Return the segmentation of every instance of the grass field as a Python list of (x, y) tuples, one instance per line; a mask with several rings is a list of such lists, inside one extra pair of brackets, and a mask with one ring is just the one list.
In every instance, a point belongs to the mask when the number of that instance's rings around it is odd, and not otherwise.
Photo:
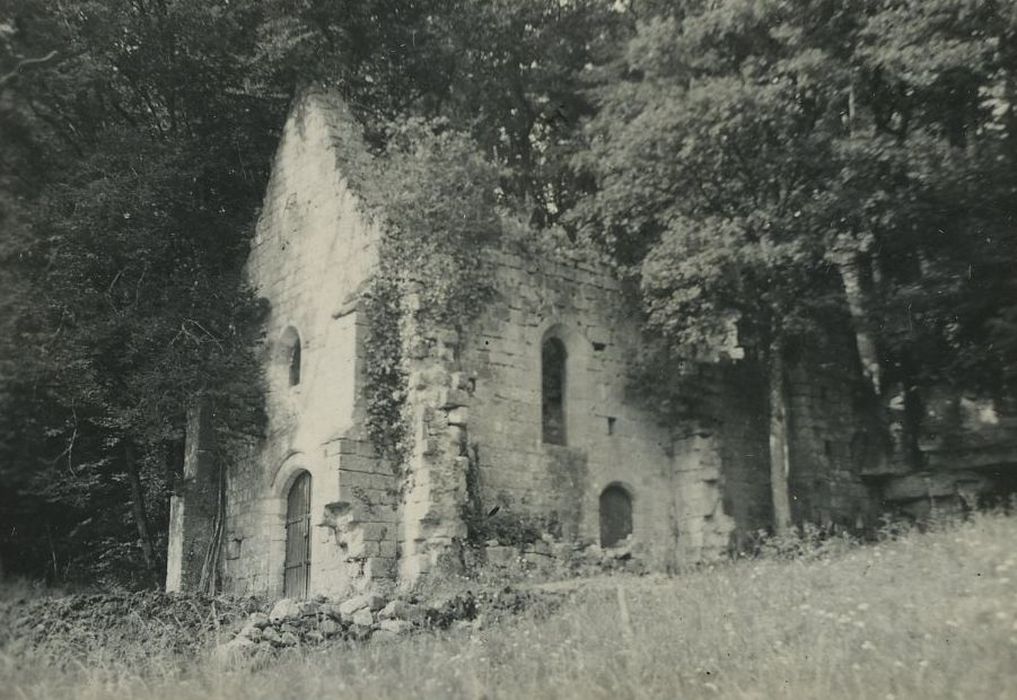
[(95, 649), (70, 668), (56, 670), (44, 656), (28, 664), (9, 655), (0, 659), (0, 694), (16, 698), (220, 698), (262, 700), (281, 698), (823, 698), (1017, 698), (1017, 519), (987, 514), (964, 524), (815, 558), (739, 561), (670, 578), (606, 577), (558, 585), (568, 598), (553, 614), (526, 613), (499, 625), (414, 635), (395, 642), (291, 651), (270, 662), (225, 670), (204, 659), (190, 663), (172, 657), (133, 658), (129, 649)]

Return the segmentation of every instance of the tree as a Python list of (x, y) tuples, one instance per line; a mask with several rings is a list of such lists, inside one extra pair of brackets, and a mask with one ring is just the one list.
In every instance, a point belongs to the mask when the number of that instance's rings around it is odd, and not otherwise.
[(689, 355), (713, 357), (728, 347), (735, 321), (743, 344), (767, 369), (769, 390), (770, 452), (775, 529), (780, 533), (790, 526), (784, 359), (790, 342), (817, 333), (819, 312), (836, 304), (836, 281), (824, 256), (824, 238), (831, 225), (830, 204), (837, 171), (832, 142), (840, 127), (823, 87), (831, 69), (814, 45), (836, 30), (837, 15), (823, 2), (810, 3), (808, 10), (792, 11), (780, 4), (733, 1), (709, 4), (681, 18), (655, 18), (641, 23), (616, 71), (622, 78), (607, 82), (599, 91), (599, 112), (589, 125), (590, 151), (581, 155), (578, 164), (596, 176), (597, 195), (575, 210), (587, 236), (611, 253), (623, 270), (639, 281), (650, 328)]
[[(794, 337), (826, 337), (821, 321), (840, 317), (823, 311), (841, 307), (844, 293), (859, 351), (887, 437), (901, 424), (904, 437), (883, 456), (921, 470), (922, 395), (934, 386), (1012, 396), (1016, 242), (1012, 223), (1015, 190), (1014, 11), (1008, 5), (950, 0), (905, 3), (861, 0), (849, 3), (730, 0), (717, 3), (690, 3), (645, 14), (621, 61), (607, 68), (598, 89), (600, 110), (589, 126), (590, 149), (575, 160), (597, 179), (598, 195), (572, 213), (588, 235), (640, 284), (650, 327), (687, 353), (722, 348), (726, 318), (737, 315), (742, 337), (770, 368), (773, 484), (780, 481), (780, 348)], [(902, 397), (903, 416), (890, 408)]]
[(1009, 322), (1017, 295), (1011, 272), (1017, 260), (1017, 238), (1013, 229), (1017, 130), (1015, 92), (1017, 14), (1009, 4), (938, 0), (933, 2), (871, 3), (852, 46), (853, 126), (839, 147), (844, 165), (842, 184), (845, 230), (856, 268), (862, 273), (853, 307), (870, 319), (868, 326), (881, 329), (874, 344), (872, 364), (881, 371), (875, 387), (887, 402), (896, 393), (905, 398), (906, 452), (913, 469), (922, 467), (918, 443), (924, 391), (933, 386), (950, 386), (957, 395), (965, 391), (1013, 396), (1013, 326)]
[[(52, 574), (62, 578), (73, 563), (106, 562), (125, 540), (125, 524), (134, 528), (148, 582), (158, 579), (160, 527), (150, 517), (164, 512), (172, 462), (182, 435), (184, 408), (198, 394), (215, 399), (219, 429), (235, 436), (260, 430), (259, 378), (254, 356), (259, 306), (241, 283), (240, 266), (287, 100), (254, 95), (244, 90), (252, 26), (260, 17), (249, 8), (186, 1), (45, 4), (26, 0), (5, 6), (7, 55), (20, 66), (4, 73), (2, 120), (15, 128), (5, 132), (4, 218), (17, 224), (4, 232), (3, 269), (5, 289), (13, 289), (3, 350), (4, 477), (17, 488), (19, 508), (5, 512), (5, 519), (41, 512), (51, 546)], [(27, 69), (19, 55), (51, 55), (55, 58)], [(30, 518), (26, 527), (4, 529), (35, 536)], [(64, 536), (89, 542), (84, 549)]]
[[(259, 377), (254, 355), (259, 307), (243, 284), (241, 268), (276, 143), (292, 95), (311, 84), (339, 90), (360, 118), (375, 152), (385, 152), (388, 122), (410, 116), (439, 117), (454, 130), (469, 132), (502, 166), (502, 202), (529, 200), (539, 220), (571, 196), (561, 155), (584, 107), (578, 74), (604, 29), (600, 21), (607, 3), (533, 1), (492, 5), (463, 0), (332, 2), (117, 0), (109, 3), (8, 0), (0, 10), (0, 120), (4, 135), (0, 195), (5, 226), (0, 273), (6, 291), (0, 401), (4, 402), (0, 439), (6, 481), (13, 486), (3, 518), (21, 524), (19, 550), (43, 540), (51, 555), (28, 568), (65, 577), (75, 553), (139, 552), (149, 572), (157, 565), (165, 517), (165, 497), (179, 458), (185, 406), (200, 395), (215, 400), (217, 430), (237, 439), (259, 432)], [(45, 523), (46, 532), (31, 531), (32, 521)]]

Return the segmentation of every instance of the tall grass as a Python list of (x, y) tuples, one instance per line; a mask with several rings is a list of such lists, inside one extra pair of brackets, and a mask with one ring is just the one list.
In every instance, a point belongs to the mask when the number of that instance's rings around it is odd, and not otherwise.
[(928, 697), (1017, 698), (1017, 519), (985, 514), (959, 526), (849, 550), (809, 561), (772, 559), (734, 562), (672, 578), (607, 577), (576, 585), (567, 602), (551, 616), (523, 615), (498, 625), (418, 635), (391, 643), (298, 650), (245, 668), (222, 669), (204, 660), (183, 671), (175, 660), (165, 659), (166, 673), (158, 673), (159, 658), (139, 670), (115, 661), (116, 650), (76, 669), (57, 671), (42, 665), (31, 667), (7, 658), (0, 693), (16, 698), (252, 698), (631, 698), (923, 698)]

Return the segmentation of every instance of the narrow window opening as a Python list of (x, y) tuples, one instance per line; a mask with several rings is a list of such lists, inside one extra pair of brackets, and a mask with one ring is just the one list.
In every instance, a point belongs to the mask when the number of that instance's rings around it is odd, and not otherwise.
[(298, 385), (301, 380), (301, 339), (296, 329), (291, 326), (285, 330), (279, 344), (279, 348), (276, 361), (285, 368), (288, 385), (292, 387)]
[(606, 344), (602, 342), (592, 342), (592, 346), (594, 351), (598, 352), (602, 351), (606, 348)]
[(617, 484), (611, 484), (600, 494), (599, 507), (601, 546), (607, 548), (622, 545), (632, 533), (633, 529), (632, 516), (632, 502), (629, 493), (621, 486)]
[(289, 382), (290, 386), (295, 386), (300, 383), (301, 373), (301, 348), (299, 340), (291, 347), (289, 366)]
[(542, 435), (544, 443), (566, 445), (564, 402), (564, 397), (566, 362), (566, 351), (563, 342), (556, 338), (549, 338), (542, 346)]
[(607, 435), (613, 435), (615, 431), (615, 427), (617, 418), (609, 416), (607, 419)]

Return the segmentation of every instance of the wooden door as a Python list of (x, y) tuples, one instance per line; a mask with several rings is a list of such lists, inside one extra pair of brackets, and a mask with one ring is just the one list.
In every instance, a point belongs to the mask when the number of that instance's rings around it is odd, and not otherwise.
[(303, 472), (295, 480), (288, 493), (286, 519), (286, 551), (284, 569), (284, 596), (294, 598), (305, 598), (308, 592), (310, 561), (310, 517), (311, 477), (308, 472)]

